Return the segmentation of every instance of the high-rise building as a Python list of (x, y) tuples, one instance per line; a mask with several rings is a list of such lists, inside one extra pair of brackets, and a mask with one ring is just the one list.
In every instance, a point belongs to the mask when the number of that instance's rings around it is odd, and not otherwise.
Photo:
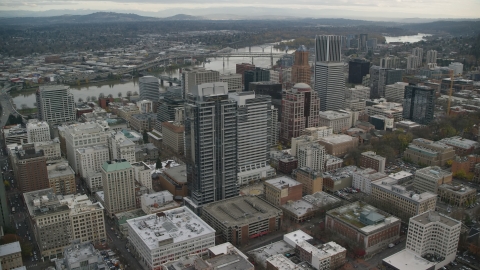
[(327, 159), (325, 147), (321, 145), (317, 142), (310, 142), (312, 143), (303, 144), (298, 147), (298, 152), (297, 156), (298, 162), (298, 167), (303, 167), (313, 169), (311, 170), (323, 173), (326, 160)]
[(311, 71), (308, 60), (309, 58), (309, 52), (305, 46), (303, 45), (302, 45), (296, 50), (295, 55), (295, 62), (293, 66), (292, 67), (292, 83), (305, 83), (310, 85), (311, 83)]
[(397, 69), (400, 63), (400, 59), (396, 56), (387, 56), (385, 57), (380, 59), (380, 66), (381, 68), (390, 69)]
[(76, 149), (76, 158), (78, 162), (79, 171), (78, 172), (82, 177), (86, 178), (88, 173), (95, 172), (100, 172), (101, 167), (106, 161), (110, 160), (109, 151), (108, 146), (104, 145), (97, 145), (95, 146), (91, 146), (83, 148)]
[(273, 104), (270, 108), (270, 120), (269, 118), (270, 124), (269, 123), (270, 129), (270, 135), (268, 138), (268, 144), (271, 146), (276, 146), (279, 140), (279, 129), (278, 114), (278, 110)]
[(72, 169), (68, 164), (66, 160), (63, 162), (61, 162), (47, 166), (48, 177), (49, 181), (49, 185), (52, 189), (55, 194), (60, 194), (64, 195), (71, 194), (75, 194), (76, 192), (75, 172)]
[(435, 63), (436, 65), (437, 61), (437, 51), (435, 50), (429, 50), (428, 52), (427, 50), (426, 58), (426, 62), (427, 64), (431, 63)]
[(131, 139), (127, 138), (123, 132), (112, 132), (108, 138), (109, 144), (110, 153), (110, 157), (113, 161), (117, 159), (121, 160), (125, 159), (127, 162), (132, 163), (136, 162), (135, 155), (135, 143)]
[(161, 125), (163, 122), (174, 121), (175, 119), (175, 109), (183, 107), (184, 103), (184, 99), (182, 97), (182, 90), (177, 88), (169, 88), (162, 99), (159, 101), (157, 111), (157, 122), (156, 129), (161, 132), (162, 128)]
[(357, 84), (361, 84), (362, 82), (363, 77), (369, 74), (370, 64), (370, 62), (365, 60), (366, 59), (354, 59), (350, 61), (349, 62), (349, 71), (348, 82), (350, 83)]
[(207, 70), (204, 68), (195, 67), (195, 68), (184, 69), (182, 73), (182, 78), (183, 98), (186, 98), (191, 91), (195, 91), (196, 87), (201, 84), (206, 83), (220, 82), (220, 72), (212, 70)]
[(367, 42), (367, 50), (376, 50), (377, 48), (377, 38), (371, 38), (373, 39), (368, 39)]
[(50, 135), (50, 130), (49, 126), (47, 122), (38, 121), (37, 119), (30, 119), (27, 124), (26, 127), (27, 133), (28, 143), (42, 142), (51, 140)]
[[(7, 203), (7, 198), (6, 194), (5, 185), (0, 185), (0, 225), (1, 227), (5, 227), (10, 225), (10, 211), (9, 206)], [(0, 176), (0, 180), (3, 184), (4, 179), (3, 178), (3, 174), (1, 174)]]
[(101, 170), (102, 172), (102, 178), (104, 194), (104, 205), (108, 215), (113, 218), (114, 214), (131, 210), (136, 207), (135, 196), (135, 188), (134, 169), (128, 161), (124, 160), (112, 160), (104, 163)]
[(253, 82), (270, 81), (270, 74), (269, 70), (257, 67), (256, 68), (252, 70), (248, 70), (244, 72), (244, 91), (248, 92), (250, 88), (250, 83)]
[(403, 74), (404, 70), (400, 69), (389, 69), (383, 68), (379, 66), (372, 66), (370, 69), (370, 87), (371, 91), (370, 98), (374, 99), (375, 98), (385, 97), (385, 89), (386, 85), (393, 84), (397, 82), (402, 82)]
[(189, 184), (189, 197), (185, 198), (186, 205), (198, 212), (202, 206), (207, 203), (237, 196), (238, 192), (236, 168), (237, 170), (237, 102), (228, 98), (228, 91), (226, 83), (207, 83), (199, 85), (188, 95), (185, 107), (185, 137), (187, 165), (187, 180)]
[(367, 49), (368, 34), (360, 34), (359, 36), (358, 34), (359, 45), (359, 49), (363, 51), (366, 51)]
[(108, 132), (109, 128), (107, 122), (96, 121), (98, 122), (88, 122), (79, 124), (75, 124), (69, 125), (64, 127), (64, 132), (65, 143), (67, 154), (67, 158), (71, 167), (77, 173), (81, 172), (78, 163), (76, 149), (83, 148), (91, 146), (100, 145), (106, 145), (108, 142)]
[(49, 184), (47, 168), (46, 161), (43, 151), (34, 151), (36, 150), (31, 148), (29, 149), (23, 149), (15, 150), (12, 156), (12, 161), (14, 173), (17, 181), (19, 190), (22, 192), (28, 192), (48, 188)]
[(243, 78), (241, 74), (233, 73), (235, 74), (221, 74), (219, 78), (219, 81), (222, 82), (226, 82), (228, 85), (228, 91), (231, 92), (242, 92), (243, 88)]
[(319, 124), (319, 99), (317, 93), (313, 91), (308, 84), (300, 83), (294, 85), (292, 89), (283, 91), (282, 104), (281, 124), (280, 141), (285, 144), (288, 144), (292, 138), (300, 136), (302, 131), (306, 128), (313, 127), (317, 127)]
[(327, 36), (316, 36), (315, 49), (316, 54), (315, 59), (315, 89), (320, 99), (320, 111), (343, 109), (344, 103), (345, 82), (343, 70), (344, 70), (344, 64), (341, 58), (341, 36), (325, 35)]
[(385, 90), (385, 99), (389, 102), (391, 102), (402, 103), (403, 101), (405, 91), (405, 87), (408, 86), (408, 83), (401, 82), (397, 82), (393, 84), (386, 85)]
[(271, 137), (271, 127), (272, 123), (270, 114), (271, 112), (271, 97), (258, 95), (253, 92), (243, 92), (241, 93), (230, 93), (229, 98), (236, 101), (238, 107), (237, 112), (237, 176), (239, 185), (244, 185), (250, 182), (273, 176), (275, 175), (275, 171), (270, 165), (268, 154), (270, 150), (269, 138)]
[(397, 269), (402, 270), (413, 269), (440, 269), (455, 260), (462, 226), (462, 222), (441, 214), (433, 210), (431, 210), (410, 218), (405, 249), (388, 257), (383, 260), (383, 264), (389, 269)]
[(40, 86), (36, 94), (36, 98), (38, 110), (38, 118), (51, 124), (55, 124), (76, 121), (74, 96), (70, 92), (68, 86), (62, 85), (43, 85), (45, 86)]
[(249, 70), (253, 70), (255, 69), (255, 65), (248, 63), (243, 63), (239, 64), (236, 64), (236, 73), (242, 75), (242, 84), (244, 81), (244, 72)]
[(423, 48), (422, 48), (417, 47), (412, 49), (412, 54), (413, 56), (417, 56), (418, 58), (417, 60), (416, 67), (418, 67), (422, 66), (423, 60)]
[(408, 56), (407, 57), (407, 65), (406, 69), (409, 70), (414, 70), (419, 67), (419, 60), (418, 56), (410, 55)]
[(144, 76), (139, 78), (139, 90), (140, 100), (149, 100), (155, 103), (159, 101), (160, 95), (160, 85), (159, 80), (157, 77), (151, 76)]
[(420, 124), (425, 125), (429, 124), (434, 118), (435, 98), (435, 90), (429, 87), (423, 86), (416, 86), (410, 85), (405, 87), (405, 90), (403, 106), (403, 118), (411, 120)]

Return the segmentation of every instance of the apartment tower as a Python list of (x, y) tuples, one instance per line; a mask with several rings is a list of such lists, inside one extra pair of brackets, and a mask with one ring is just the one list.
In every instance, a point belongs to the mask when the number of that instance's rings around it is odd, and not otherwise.
[(159, 89), (160, 89), (159, 79), (157, 77), (151, 76), (144, 76), (139, 78), (139, 90), (140, 100), (149, 100), (155, 103), (159, 101), (160, 95)]
[(185, 107), (185, 136), (187, 167), (187, 181), (189, 185), (189, 197), (185, 198), (186, 205), (198, 213), (204, 204), (228, 198), (238, 196), (237, 177), (236, 173), (237, 167), (237, 102), (228, 98), (228, 88), (226, 83), (216, 82), (218, 83), (207, 83), (199, 85), (189, 93)]
[(292, 67), (292, 83), (305, 83), (309, 85), (311, 84), (311, 71), (308, 60), (309, 58), (309, 52), (307, 48), (303, 45), (302, 45), (296, 50), (295, 55), (295, 61), (293, 66)]
[(112, 160), (104, 163), (101, 169), (104, 194), (104, 205), (108, 215), (113, 218), (114, 214), (135, 209), (136, 204), (135, 201), (135, 188), (134, 169), (128, 161), (124, 160)]
[(75, 121), (76, 120), (75, 111), (75, 107), (74, 96), (70, 92), (68, 86), (62, 85), (47, 85), (43, 86), (40, 86), (36, 94), (36, 98), (38, 109), (38, 117), (40, 120), (48, 122), (50, 124), (56, 124)]
[(320, 110), (325, 111), (330, 110), (343, 109), (345, 97), (344, 95), (345, 89), (345, 81), (343, 72), (344, 66), (341, 56), (341, 51), (342, 41), (341, 36), (327, 35), (320, 36), (316, 36), (315, 49), (315, 89), (320, 99)]

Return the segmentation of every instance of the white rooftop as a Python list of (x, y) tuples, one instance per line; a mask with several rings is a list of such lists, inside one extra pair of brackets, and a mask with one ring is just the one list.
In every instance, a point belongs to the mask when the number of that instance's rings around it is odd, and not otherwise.
[(349, 112), (344, 111), (322, 111), (324, 112), (319, 112), (319, 114), (320, 118), (324, 118), (330, 120), (339, 119), (344, 118), (351, 117)]
[(399, 270), (425, 270), (431, 268), (436, 264), (434, 262), (430, 262), (418, 255), (406, 249), (403, 250), (383, 259), (383, 261), (389, 264)]
[(334, 134), (336, 135), (331, 135), (326, 137), (320, 138), (319, 137), (319, 141), (323, 141), (328, 143), (335, 144), (341, 143), (348, 142), (352, 141), (354, 138), (348, 135), (340, 134)]
[(21, 248), (19, 243), (18, 241), (7, 244), (1, 245), (0, 246), (0, 257), (2, 257), (10, 255), (16, 253), (21, 252)]
[(299, 243), (302, 241), (306, 241), (312, 239), (313, 239), (310, 235), (301, 230), (297, 230), (290, 233), (284, 235), (283, 240), (287, 243), (293, 247), (295, 247), (297, 243)]
[(291, 261), (282, 254), (277, 254), (273, 256), (272, 256), (267, 259), (267, 263), (268, 262), (278, 269), (281, 270), (288, 270), (301, 269), (300, 266), (298, 266)]
[(309, 212), (314, 210), (314, 205), (302, 199), (296, 201), (288, 202), (285, 204), (281, 206), (283, 208), (288, 211), (295, 214), (297, 216), (302, 216)]
[(389, 177), (394, 179), (399, 180), (404, 178), (411, 177), (412, 175), (411, 173), (404, 171), (398, 171), (400, 172), (392, 173), (390, 174)]
[(296, 186), (301, 184), (301, 183), (289, 177), (283, 176), (269, 180), (265, 181), (265, 182), (270, 184), (280, 189), (285, 185), (292, 186)]
[(150, 250), (157, 249), (161, 244), (160, 242), (171, 239), (174, 244), (210, 234), (215, 233), (214, 229), (201, 219), (189, 209), (184, 206), (172, 210), (164, 211), (165, 216), (158, 216), (154, 214), (127, 220), (128, 225), (139, 237)]

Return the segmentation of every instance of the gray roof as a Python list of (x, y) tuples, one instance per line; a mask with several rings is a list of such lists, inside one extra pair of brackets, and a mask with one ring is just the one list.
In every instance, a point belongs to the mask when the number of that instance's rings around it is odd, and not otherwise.
[(10, 255), (16, 253), (21, 252), (21, 248), (19, 242), (17, 241), (15, 242), (3, 245), (0, 245), (0, 257), (2, 257)]

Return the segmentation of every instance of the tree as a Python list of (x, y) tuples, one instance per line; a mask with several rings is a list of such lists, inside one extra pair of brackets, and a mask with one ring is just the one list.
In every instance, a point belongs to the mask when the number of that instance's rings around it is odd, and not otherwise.
[(163, 167), (160, 157), (160, 155), (157, 159), (156, 164), (156, 169), (162, 169)]
[(120, 99), (122, 96), (122, 92), (118, 92), (118, 94), (117, 94)]
[(81, 99), (80, 97), (78, 100), (79, 103), (82, 103), (83, 101), (82, 97)]
[(21, 107), (22, 110), (24, 110), (28, 109), (28, 106), (26, 104), (22, 104)]
[(91, 101), (91, 97), (89, 96), (87, 96), (86, 101), (89, 102)]
[(102, 98), (106, 97), (105, 96), (104, 93), (100, 93), (99, 95), (99, 99)]
[(133, 94), (134, 96), (138, 96), (138, 92), (136, 91), (134, 91)]
[(4, 180), (4, 185), (6, 188), (7, 189), (11, 188), (10, 187), (10, 182), (8, 180)]
[(132, 95), (132, 91), (127, 91), (127, 97), (133, 96)]
[(92, 102), (96, 102), (97, 101), (97, 97), (95, 96), (91, 96), (91, 98), (90, 98)]

